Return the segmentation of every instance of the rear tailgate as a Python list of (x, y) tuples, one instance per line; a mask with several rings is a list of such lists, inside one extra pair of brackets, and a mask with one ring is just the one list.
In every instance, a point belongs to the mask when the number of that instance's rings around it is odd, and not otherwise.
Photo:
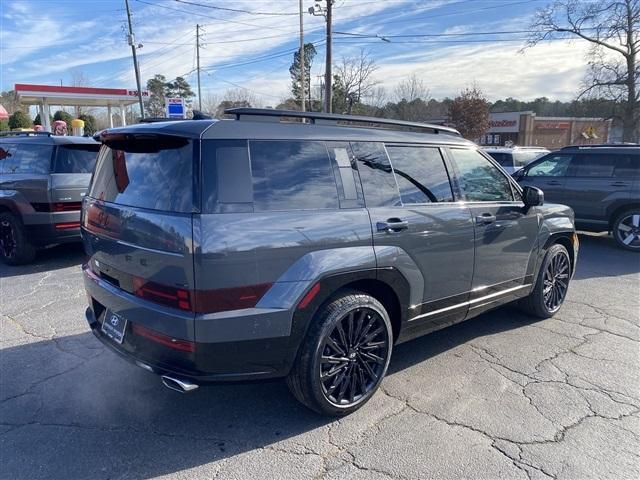
[(89, 273), (102, 288), (87, 287), (94, 300), (98, 302), (97, 317), (107, 309), (124, 317), (127, 321), (179, 339), (194, 341), (192, 298), (194, 287), (192, 226), (193, 194), (193, 142), (182, 139), (157, 139), (151, 144), (132, 139), (103, 146), (99, 156), (91, 186), (83, 205), (82, 232), (85, 249), (89, 257), (87, 266)]

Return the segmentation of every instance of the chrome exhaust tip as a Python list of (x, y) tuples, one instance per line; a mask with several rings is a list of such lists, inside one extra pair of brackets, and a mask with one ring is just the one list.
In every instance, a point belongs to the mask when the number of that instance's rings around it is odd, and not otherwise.
[(169, 376), (164, 375), (160, 377), (164, 386), (172, 390), (176, 391), (180, 393), (187, 393), (195, 390), (199, 387), (197, 384), (191, 383), (189, 381), (177, 379)]

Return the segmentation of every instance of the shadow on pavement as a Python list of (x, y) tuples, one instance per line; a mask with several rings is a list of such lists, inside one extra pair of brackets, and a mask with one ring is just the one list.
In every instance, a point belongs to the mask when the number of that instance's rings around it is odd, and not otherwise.
[(53, 247), (38, 251), (34, 262), (27, 265), (15, 266), (10, 266), (0, 262), (0, 278), (7, 278), (15, 276), (26, 275), (67, 268), (76, 265), (80, 265), (83, 261), (85, 257), (82, 242), (74, 242)]
[(611, 276), (615, 276), (640, 273), (640, 253), (626, 250), (619, 248), (610, 235), (581, 233), (579, 234), (580, 246), (577, 268), (574, 280)]
[[(147, 478), (180, 471), (279, 443), (291, 448), (296, 436), (323, 427), (334, 420), (309, 411), (294, 400), (283, 381), (264, 383), (205, 386), (192, 394), (184, 395), (162, 388), (160, 378), (126, 362), (105, 348), (89, 332), (82, 334), (7, 348), (0, 350), (2, 411), (0, 428), (12, 430), (0, 436), (0, 449), (3, 459), (2, 476), (8, 478), (91, 478), (106, 477)], [(395, 350), (388, 375), (392, 375), (474, 338), (527, 325), (527, 318), (508, 307), (398, 346)], [(318, 432), (320, 442), (327, 442), (322, 433)]]

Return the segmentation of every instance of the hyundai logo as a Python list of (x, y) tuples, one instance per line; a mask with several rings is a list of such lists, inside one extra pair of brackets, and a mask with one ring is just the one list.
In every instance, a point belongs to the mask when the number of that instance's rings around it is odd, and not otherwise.
[(119, 321), (118, 317), (116, 315), (112, 315), (110, 322), (114, 327), (118, 325)]

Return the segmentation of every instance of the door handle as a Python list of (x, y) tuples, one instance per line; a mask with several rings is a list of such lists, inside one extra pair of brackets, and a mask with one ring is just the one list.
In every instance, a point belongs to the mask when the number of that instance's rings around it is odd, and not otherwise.
[(551, 180), (553, 181), (547, 181), (546, 184), (549, 185), (553, 185), (558, 186), (556, 185), (561, 185), (561, 182), (556, 180)]
[(475, 218), (477, 224), (490, 224), (496, 221), (496, 216), (493, 215), (488, 213), (483, 213), (485, 214), (480, 215)]
[(629, 183), (620, 181), (617, 181), (610, 184), (611, 186), (620, 187), (624, 187), (629, 186)]
[(390, 218), (385, 221), (380, 221), (376, 223), (377, 231), (383, 231), (389, 233), (393, 233), (408, 229), (409, 223), (408, 221), (397, 218)]

